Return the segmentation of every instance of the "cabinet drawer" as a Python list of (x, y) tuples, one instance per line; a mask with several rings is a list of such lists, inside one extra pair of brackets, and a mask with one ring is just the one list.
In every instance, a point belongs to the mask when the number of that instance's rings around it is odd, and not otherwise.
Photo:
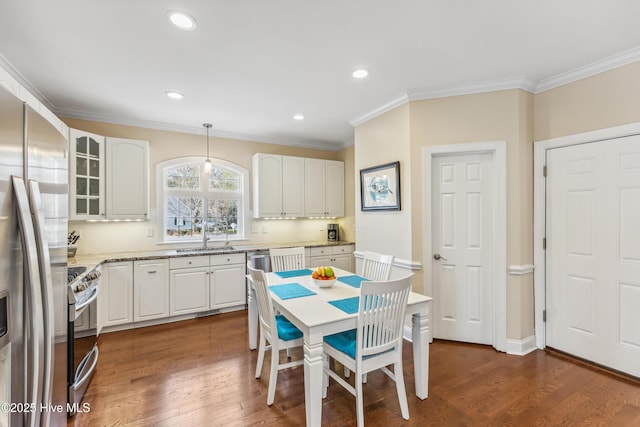
[(341, 246), (336, 246), (332, 247), (332, 254), (335, 255), (352, 254), (354, 250), (353, 245), (345, 245)]
[(314, 247), (310, 248), (310, 256), (312, 257), (323, 256), (327, 256), (332, 254), (332, 248), (328, 246), (324, 246), (326, 247)]
[(216, 265), (237, 264), (245, 264), (245, 253), (232, 253), (234, 254), (214, 255), (210, 256), (210, 265), (212, 266)]
[(182, 257), (170, 258), (170, 269), (177, 269), (197, 267), (209, 267), (209, 256), (195, 256), (193, 257)]

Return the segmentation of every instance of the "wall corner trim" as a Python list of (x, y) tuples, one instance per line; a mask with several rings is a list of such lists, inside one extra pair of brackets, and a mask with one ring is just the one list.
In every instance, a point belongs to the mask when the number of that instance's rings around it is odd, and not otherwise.
[(514, 275), (523, 275), (530, 274), (534, 272), (535, 266), (531, 264), (528, 264), (524, 265), (512, 265), (508, 267), (509, 274)]
[(507, 339), (507, 354), (523, 356), (537, 349), (536, 344), (536, 340), (535, 336), (530, 336), (521, 340)]

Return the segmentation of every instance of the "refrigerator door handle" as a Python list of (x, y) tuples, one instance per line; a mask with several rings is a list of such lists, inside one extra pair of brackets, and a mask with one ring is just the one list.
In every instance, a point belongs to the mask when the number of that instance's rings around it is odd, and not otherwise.
[[(44, 334), (42, 324), (43, 318), (42, 305), (41, 286), (35, 235), (25, 183), (21, 177), (12, 176), (13, 189), (17, 204), (18, 222), (21, 238), (22, 248), (25, 259), (25, 287), (27, 318), (29, 342), (24, 344), (33, 350), (30, 365), (28, 359), (24, 375), (27, 387), (25, 401), (40, 409), (43, 383), (44, 345)], [(40, 426), (40, 411), (25, 412), (25, 426)]]
[[(49, 251), (49, 247), (46, 236), (46, 232), (43, 215), (42, 200), (38, 182), (34, 180), (29, 180), (29, 186), (30, 206), (37, 245), (43, 307), (44, 351), (44, 369), (43, 376), (44, 380), (41, 398), (44, 404), (52, 404), (53, 370), (53, 352), (54, 332), (55, 328), (54, 319), (53, 283)], [(48, 412), (44, 411), (42, 417), (44, 417), (42, 424), (48, 426)]]

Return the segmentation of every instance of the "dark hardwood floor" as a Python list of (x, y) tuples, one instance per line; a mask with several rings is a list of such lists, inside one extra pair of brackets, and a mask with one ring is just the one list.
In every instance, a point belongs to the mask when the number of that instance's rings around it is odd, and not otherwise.
[[(305, 424), (303, 370), (301, 366), (280, 372), (274, 406), (266, 406), (269, 354), (265, 358), (262, 378), (254, 379), (257, 351), (248, 351), (246, 312), (242, 311), (158, 326), (101, 335), (99, 365), (85, 398), (90, 405), (90, 411), (78, 414), (68, 422), (68, 426), (252, 426), (301, 426)], [(407, 421), (402, 420), (393, 382), (380, 372), (370, 373), (364, 389), (365, 421), (367, 426), (538, 426), (559, 425), (640, 426), (640, 384), (602, 371), (549, 352), (537, 351), (522, 357), (496, 352), (491, 347), (436, 340), (430, 347), (429, 399), (422, 401), (415, 396), (411, 344), (404, 343), (404, 371), (411, 419)], [(332, 381), (323, 405), (323, 426), (355, 426), (355, 398)], [(301, 357), (299, 350), (293, 357)]]

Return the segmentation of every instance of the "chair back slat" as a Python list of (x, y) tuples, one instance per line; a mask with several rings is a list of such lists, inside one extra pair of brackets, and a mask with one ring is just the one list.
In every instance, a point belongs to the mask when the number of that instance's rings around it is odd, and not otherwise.
[(271, 268), (274, 272), (304, 269), (305, 267), (305, 251), (304, 247), (295, 247), (293, 248), (288, 248), (270, 249)]
[(276, 336), (273, 338), (277, 339), (277, 330), (275, 318), (275, 312), (273, 306), (266, 276), (263, 270), (255, 269), (251, 261), (247, 261), (247, 268), (249, 272), (253, 287), (255, 291), (258, 304), (258, 310), (261, 327), (263, 328), (264, 333), (271, 337), (272, 331), (276, 331)]
[(413, 274), (403, 278), (389, 281), (362, 282), (361, 289), (357, 334), (357, 340), (358, 346), (356, 352), (359, 359), (368, 355), (380, 353), (392, 349), (401, 343), (405, 312), (409, 294), (411, 290), (411, 285)]
[(361, 276), (374, 281), (386, 281), (390, 279), (391, 271), (394, 259), (394, 256), (390, 255), (386, 255), (368, 251), (365, 250), (362, 267)]

